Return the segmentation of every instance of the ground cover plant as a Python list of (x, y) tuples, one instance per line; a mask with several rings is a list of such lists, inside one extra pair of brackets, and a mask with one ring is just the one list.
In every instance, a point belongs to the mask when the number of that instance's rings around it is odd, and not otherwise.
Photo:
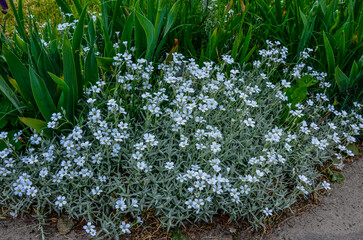
[[(92, 236), (116, 238), (142, 226), (151, 212), (169, 229), (193, 221), (210, 221), (215, 214), (227, 214), (231, 220), (246, 219), (255, 228), (264, 227), (270, 217), (291, 206), (300, 197), (321, 189), (330, 189), (327, 180), (317, 169), (333, 159), (338, 163), (345, 157), (354, 153), (346, 147), (358, 140), (354, 137), (363, 128), (362, 107), (361, 102), (353, 102), (348, 110), (342, 110), (335, 99), (330, 97), (336, 92), (332, 78), (334, 74), (340, 91), (345, 94), (352, 88), (358, 89), (351, 100), (359, 100), (362, 62), (359, 58), (362, 45), (351, 40), (356, 36), (359, 40), (361, 17), (355, 13), (362, 6), (356, 1), (348, 1), (337, 15), (329, 15), (327, 9), (335, 9), (337, 1), (320, 1), (314, 6), (297, 1), (285, 6), (286, 10), (280, 17), (282, 7), (275, 2), (260, 1), (260, 5), (250, 6), (249, 1), (191, 1), (186, 4), (181, 1), (57, 1), (62, 13), (57, 21), (37, 22), (33, 15), (24, 16), (20, 0), (17, 7), (13, 1), (8, 1), (17, 22), (14, 35), (2, 34), (0, 44), (0, 89), (3, 95), (0, 110), (11, 112), (13, 118), (19, 117), (29, 129), (0, 131), (0, 205), (8, 207), (13, 216), (28, 212), (34, 213), (41, 220), (55, 212), (88, 222), (83, 229)], [(324, 32), (315, 27), (330, 24), (329, 19), (334, 19), (336, 23)], [(327, 16), (318, 20), (315, 10), (306, 15), (311, 9), (319, 9)], [(265, 41), (270, 32), (274, 32), (272, 38), (282, 41)], [(303, 45), (290, 41), (294, 35)], [(303, 36), (295, 31), (304, 25)], [(336, 35), (349, 30), (346, 38)], [(268, 11), (265, 17), (263, 8), (274, 6)], [(329, 73), (315, 71), (321, 67)], [(286, 40), (285, 27), (290, 40)]]
[[(75, 103), (78, 97), (82, 97), (82, 87), (89, 81), (94, 83), (97, 75), (97, 66), (108, 68), (115, 54), (124, 51), (125, 47), (121, 42), (128, 41), (127, 47), (135, 46), (134, 56), (158, 63), (164, 61), (165, 53), (180, 52), (187, 57), (196, 57), (199, 63), (206, 61), (220, 61), (223, 54), (229, 54), (242, 65), (257, 56), (256, 48), (266, 47), (264, 39), (268, 37), (283, 43), (289, 50), (288, 62), (295, 62), (304, 48), (312, 48), (313, 67), (328, 73), (328, 80), (333, 86), (327, 93), (330, 98), (334, 98), (342, 106), (361, 100), (363, 85), (363, 48), (362, 15), (362, 2), (350, 0), (345, 2), (333, 1), (289, 1), (281, 2), (261, 1), (257, 4), (252, 4), (248, 1), (192, 1), (185, 3), (178, 1), (105, 1), (56, 0), (56, 3), (42, 2), (42, 6), (52, 10), (39, 12), (39, 1), (18, 1), (17, 4), (12, 0), (9, 3), (11, 9), (10, 13), (16, 21), (11, 20), (3, 29), (0, 52), (4, 57), (0, 59), (2, 94), (2, 102), (13, 107), (8, 107), (1, 118), (2, 125), (19, 121), (9, 121), (17, 116), (49, 121), (51, 109), (65, 107), (64, 92), (54, 81), (54, 77), (64, 78), (65, 68), (76, 70), (76, 80), (71, 80), (74, 74), (66, 74), (68, 85), (74, 85), (77, 80), (77, 94), (68, 94), (69, 101), (74, 103), (65, 108), (69, 115), (77, 115)], [(30, 69), (34, 70), (35, 78), (45, 83), (52, 101), (46, 101), (46, 107), (40, 107), (33, 96), (40, 95), (42, 99), (47, 98), (43, 92), (34, 94), (30, 84)], [(74, 66), (62, 64), (69, 61), (64, 57), (71, 51), (76, 53), (74, 57)], [(71, 42), (71, 47), (65, 46), (63, 35), (66, 31)], [(22, 95), (19, 100), (7, 93), (15, 90)], [(16, 74), (15, 65), (22, 65), (20, 73)], [(28, 119), (24, 123), (28, 125), (34, 120)], [(310, 86), (309, 91), (315, 90), (316, 86)], [(9, 34), (16, 28), (17, 34)], [(79, 32), (72, 40), (74, 31)], [(61, 15), (57, 6), (63, 11)], [(43, 30), (40, 26), (47, 26)]]
[[(73, 130), (61, 132), (51, 139), (45, 139), (39, 131), (31, 135), (25, 152), (18, 152), (10, 146), (1, 152), (1, 203), (10, 207), (15, 215), (33, 208), (40, 217), (54, 211), (67, 214), (73, 218), (86, 218), (85, 230), (93, 236), (114, 237), (131, 232), (132, 228), (142, 223), (145, 211), (152, 209), (168, 229), (188, 221), (210, 221), (213, 215), (222, 212), (233, 219), (246, 218), (255, 228), (263, 226), (266, 218), (292, 205), (300, 195), (305, 195), (322, 188), (329, 189), (329, 183), (321, 180), (316, 167), (329, 161), (335, 152), (338, 159), (354, 154), (345, 146), (356, 141), (354, 137), (363, 127), (363, 117), (355, 112), (337, 111), (323, 92), (293, 105), (288, 103), (287, 92), (293, 80), (302, 81), (313, 78), (325, 89), (330, 85), (324, 81), (324, 74), (302, 65), (303, 61), (294, 67), (285, 65), (287, 50), (276, 42), (268, 42), (269, 50), (260, 50), (261, 60), (253, 63), (253, 69), (248, 71), (233, 63), (233, 58), (225, 54), (221, 64), (206, 61), (201, 68), (193, 59), (185, 59), (182, 55), (174, 53), (171, 60), (162, 64), (156, 69), (144, 59), (132, 60), (131, 52), (127, 51), (115, 57), (115, 77), (103, 79), (84, 91), (88, 99), (81, 102), (84, 110)], [(67, 114), (61, 112), (52, 114), (48, 127), (56, 129), (68, 121)], [(276, 85), (267, 80), (274, 72), (283, 70), (285, 79)], [(2, 131), (1, 137), (6, 143), (8, 134)], [(25, 141), (28, 137), (18, 134), (19, 139)], [(155, 80), (151, 74), (160, 71)], [(304, 59), (308, 57), (308, 52), (303, 52)], [(280, 121), (287, 110), (287, 117)], [(355, 106), (358, 110), (361, 106), (356, 102)], [(326, 118), (327, 114), (335, 116)]]

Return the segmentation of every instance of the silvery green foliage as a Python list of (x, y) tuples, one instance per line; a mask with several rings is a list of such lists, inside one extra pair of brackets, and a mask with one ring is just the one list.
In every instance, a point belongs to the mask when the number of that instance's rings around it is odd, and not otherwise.
[[(140, 59), (134, 62), (129, 51), (115, 57), (116, 76), (106, 82), (101, 80), (97, 84), (85, 90), (88, 99), (80, 103), (85, 107), (77, 125), (69, 132), (62, 131), (56, 138), (45, 140), (39, 132), (31, 136), (27, 149), (24, 153), (16, 152), (11, 145), (0, 153), (0, 195), (1, 205), (11, 206), (15, 213), (25, 211), (32, 206), (39, 207), (44, 215), (51, 211), (64, 212), (75, 218), (86, 218), (87, 224), (83, 228), (94, 237), (101, 232), (111, 237), (130, 232), (135, 225), (142, 223), (143, 212), (152, 209), (168, 228), (189, 221), (199, 220), (208, 221), (217, 213), (227, 214), (233, 219), (244, 218), (250, 221), (254, 227), (262, 226), (265, 219), (292, 205), (299, 195), (306, 195), (321, 188), (329, 189), (329, 182), (318, 182), (319, 174), (316, 168), (335, 156), (339, 159), (352, 154), (345, 146), (355, 141), (354, 137), (363, 126), (363, 117), (354, 112), (336, 111), (324, 94), (319, 92), (295, 107), (288, 103), (285, 91), (296, 78), (309, 74), (318, 79), (322, 87), (328, 87), (324, 82), (324, 74), (313, 71), (302, 62), (290, 69), (285, 65), (286, 49), (268, 41), (269, 49), (260, 51), (261, 61), (255, 61), (251, 72), (240, 69), (229, 56), (224, 56), (221, 64), (206, 61), (202, 68), (192, 59), (185, 59), (181, 54), (173, 54), (173, 60), (160, 65), (156, 71), (152, 64)], [(63, 114), (55, 113), (48, 127), (57, 128), (67, 121)], [(274, 73), (283, 69), (285, 79), (272, 84)], [(0, 133), (0, 139), (7, 141), (7, 133)], [(281, 122), (284, 111), (289, 112), (286, 120)], [(330, 111), (333, 115), (321, 121)], [(100, 226), (100, 231), (96, 231), (95, 225)], [(158, 72), (156, 79), (151, 75)]]

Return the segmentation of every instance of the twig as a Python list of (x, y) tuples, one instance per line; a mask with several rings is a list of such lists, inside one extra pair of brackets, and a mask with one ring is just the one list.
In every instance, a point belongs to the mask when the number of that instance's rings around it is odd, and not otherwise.
[(332, 113), (333, 112), (329, 112), (325, 117), (318, 122), (317, 126), (318, 126), (329, 117)]

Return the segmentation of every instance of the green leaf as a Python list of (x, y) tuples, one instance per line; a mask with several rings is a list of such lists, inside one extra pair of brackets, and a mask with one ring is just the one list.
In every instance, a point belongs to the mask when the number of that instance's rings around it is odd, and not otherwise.
[(349, 77), (349, 88), (352, 88), (357, 78), (357, 76), (359, 72), (359, 67), (355, 60), (352, 65)]
[(21, 105), (18, 99), (15, 94), (2, 77), (0, 74), (0, 89), (1, 91), (19, 112), (22, 113)]
[(87, 12), (88, 2), (84, 7), (81, 14), (76, 26), (76, 28), (74, 32), (72, 43), (72, 48), (74, 52), (80, 49), (80, 47), (83, 35), (84, 23), (85, 17)]
[(31, 88), (34, 96), (34, 98), (39, 110), (43, 116), (46, 121), (51, 121), (51, 117), (54, 112), (56, 112), (56, 108), (49, 92), (43, 79), (42, 79), (38, 76), (37, 75), (31, 67), (29, 70), (31, 84)]
[(127, 41), (129, 45), (131, 43), (132, 39), (132, 35), (134, 30), (135, 16), (134, 17), (135, 13), (133, 11), (129, 16), (124, 26), (121, 37), (121, 42)]
[(154, 27), (153, 25), (147, 18), (140, 14), (136, 12), (136, 16), (146, 35), (147, 43), (146, 58), (147, 60), (151, 60), (153, 51), (155, 46), (154, 42), (155, 40), (155, 36)]
[(252, 33), (253, 29), (251, 24), (250, 26), (247, 33), (243, 46), (241, 53), (241, 60), (242, 58), (245, 63), (248, 60), (245, 60), (248, 49), (251, 41)]
[(339, 67), (338, 65), (335, 69), (335, 80), (339, 88), (341, 93), (346, 91), (349, 87), (349, 78), (343, 73)]
[(238, 33), (238, 35), (236, 35), (232, 48), (231, 57), (234, 59), (236, 59), (237, 55), (237, 52), (240, 46), (243, 36), (243, 33), (242, 28), (243, 30), (242, 26)]
[(344, 182), (345, 178), (341, 173), (338, 173), (336, 176), (336, 181), (340, 184), (342, 184)]
[(96, 57), (94, 53), (94, 49), (92, 46), (88, 53), (86, 58), (84, 74), (85, 76), (85, 83), (91, 82), (89, 83), (95, 84), (98, 80), (98, 70)]
[[(155, 39), (159, 39), (159, 36), (163, 25), (164, 19), (165, 13), (166, 15), (166, 10), (165, 1), (161, 0), (162, 1), (158, 1), (158, 3), (156, 18), (155, 18), (153, 26), (154, 26)], [(140, 5), (139, 3), (138, 8), (140, 11)], [(149, 19), (151, 23), (152, 20), (153, 19)], [(148, 2), (150, 2), (149, 0)], [(140, 12), (142, 12), (141, 10)]]
[(106, 57), (113, 57), (115, 54), (115, 52), (112, 41), (110, 39), (109, 33), (106, 27), (102, 27), (103, 33), (103, 37), (105, 44), (104, 53)]
[(113, 58), (101, 57), (96, 57), (97, 65), (97, 66), (102, 67), (108, 70), (110, 69), (110, 67), (114, 61), (114, 59)]
[(301, 10), (300, 8), (299, 10), (300, 16), (304, 26), (304, 28), (307, 27), (307, 21), (306, 17), (302, 11)]
[(318, 80), (317, 80), (310, 75), (304, 75), (304, 76), (297, 80), (297, 85), (302, 86), (304, 86), (309, 87), (314, 85), (318, 83)]
[(307, 87), (305, 86), (300, 86), (295, 89), (291, 95), (292, 101), (292, 105), (296, 105), (296, 104), (301, 102), (306, 98), (307, 94)]
[(83, 79), (80, 60), (80, 48), (83, 35), (83, 30), (84, 26), (85, 18), (87, 12), (88, 2), (83, 9), (79, 20), (76, 27), (72, 42), (72, 50), (74, 54), (74, 60), (76, 72), (77, 82), (77, 87), (78, 85), (77, 92), (78, 96), (82, 95), (83, 87)]
[(56, 0), (57, 3), (63, 13), (72, 13), (72, 11), (68, 3), (66, 2), (68, 1), (62, 0)]
[(243, 60), (244, 62), (248, 62), (251, 57), (253, 53), (256, 49), (256, 47), (257, 49), (256, 44), (247, 54), (244, 58)]
[(47, 123), (41, 120), (32, 118), (20, 117), (18, 118), (27, 126), (31, 128), (36, 130), (37, 132), (41, 132), (41, 130), (45, 129), (47, 127)]
[(7, 49), (4, 44), (3, 49), (3, 53), (6, 59), (8, 65), (12, 74), (18, 85), (26, 101), (30, 101), (35, 107), (35, 102), (33, 97), (32, 94), (30, 81), (29, 72), (28, 70), (18, 58), (15, 54), (14, 54), (8, 49)]
[(330, 43), (325, 33), (326, 32), (323, 32), (323, 36), (325, 49), (326, 53), (326, 57), (328, 65), (328, 70), (331, 75), (334, 71), (335, 65), (335, 60), (333, 51)]
[(307, 95), (307, 86), (303, 84), (301, 85), (297, 84), (291, 87), (286, 90), (286, 95), (288, 96), (289, 100), (290, 103), (294, 106), (298, 103), (302, 102), (306, 97)]
[(67, 84), (66, 84), (64, 80), (53, 74), (49, 72), (48, 73), (56, 84), (60, 87), (63, 92), (67, 95), (69, 94), (69, 88)]
[(26, 42), (18, 36), (19, 35), (15, 33), (14, 36), (14, 41), (17, 47), (22, 51), (27, 54), (28, 52), (28, 50)]
[(177, 0), (173, 5), (170, 11), (169, 12), (166, 23), (164, 32), (163, 37), (164, 38), (171, 28), (174, 23), (176, 19), (179, 2), (179, 0)]
[[(10, 0), (9, 3), (15, 18), (17, 24), (16, 28), (23, 39), (27, 39), (27, 36), (25, 30), (24, 24), (24, 20), (22, 12), (22, 2), (23, 1), (19, 0), (18, 5), (18, 12), (17, 10), (13, 0)], [(20, 15), (18, 14), (21, 13)]]
[(309, 22), (306, 22), (306, 26), (305, 24), (302, 32), (300, 36), (300, 40), (298, 46), (298, 55), (305, 47), (305, 46), (311, 37), (313, 32), (316, 19), (316, 16), (315, 16), (310, 19), (309, 18)]
[(83, 13), (82, 12), (82, 7), (79, 0), (73, 0), (73, 2), (75, 6), (78, 13), (79, 14)]
[(29, 59), (33, 58), (33, 65), (34, 69), (37, 69), (38, 67), (38, 61), (40, 58), (41, 50), (42, 50), (40, 45), (38, 41), (39, 40), (39, 36), (34, 35), (36, 34), (31, 34), (30, 47), (28, 54), (29, 58)]
[(353, 152), (355, 156), (359, 156), (360, 154), (360, 152), (356, 144), (354, 142), (353, 144), (349, 144), (347, 147), (347, 149)]
[(275, 3), (276, 19), (278, 24), (281, 24), (282, 22), (282, 12), (281, 5), (281, 1), (277, 0), (275, 2)]
[(121, 15), (122, 15), (121, 9), (122, 1), (124, 0), (116, 0), (116, 1), (113, 7), (114, 11), (113, 14), (112, 21), (111, 25), (114, 26), (117, 24), (117, 20), (119, 20)]
[(68, 106), (66, 110), (67, 112), (67, 116), (71, 122), (72, 121), (73, 121), (75, 110), (76, 104), (78, 100), (78, 87), (83, 87), (78, 85), (76, 71), (76, 70), (73, 53), (71, 48), (70, 43), (66, 35), (65, 34), (63, 41), (63, 64), (64, 80), (65, 82), (68, 86), (70, 90), (69, 98), (68, 102)]
[(94, 25), (93, 20), (91, 17), (88, 24), (88, 33), (90, 41), (91, 46), (93, 46), (95, 42), (96, 32), (95, 34), (95, 29)]

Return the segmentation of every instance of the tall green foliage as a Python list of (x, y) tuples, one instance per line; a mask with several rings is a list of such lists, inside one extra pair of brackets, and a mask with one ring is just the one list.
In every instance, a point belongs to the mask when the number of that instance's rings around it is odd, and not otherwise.
[(86, 60), (80, 56), (80, 49), (84, 34), (83, 31), (87, 17), (87, 3), (81, 12), (74, 31), (71, 43), (66, 34), (62, 39), (54, 26), (48, 23), (45, 28), (39, 28), (34, 18), (24, 19), (22, 9), (22, 1), (19, 0), (17, 9), (13, 1), (9, 1), (17, 22), (17, 33), (13, 34), (13, 39), (9, 39), (3, 33), (1, 39), (1, 50), (3, 56), (1, 66), (9, 71), (0, 78), (1, 92), (13, 105), (18, 112), (18, 115), (23, 123), (31, 127), (38, 126), (44, 127), (44, 124), (36, 124), (42, 120), (50, 121), (52, 113), (63, 110), (67, 112), (67, 117), (70, 122), (74, 122), (76, 114), (76, 107), (78, 100), (83, 95), (83, 86), (89, 82), (84, 76), (93, 76), (88, 78), (95, 82), (98, 77), (98, 72), (94, 52), (91, 51)]

